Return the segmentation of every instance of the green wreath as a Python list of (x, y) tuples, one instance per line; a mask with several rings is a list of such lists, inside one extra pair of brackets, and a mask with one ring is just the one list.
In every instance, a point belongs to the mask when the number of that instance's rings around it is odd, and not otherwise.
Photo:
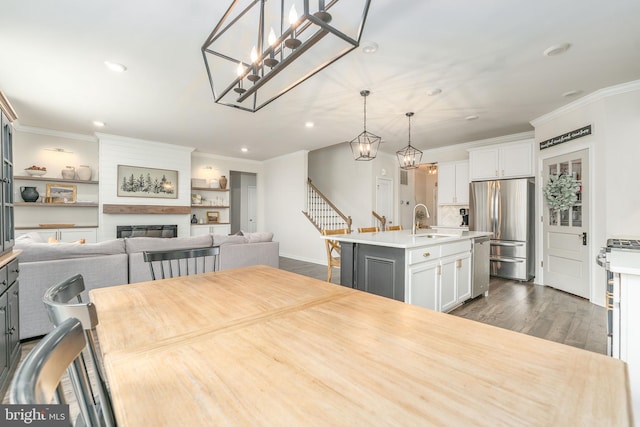
[(564, 174), (560, 175), (551, 175), (548, 182), (544, 188), (543, 193), (550, 208), (562, 211), (570, 209), (576, 202), (578, 197), (577, 193), (580, 187), (579, 182), (569, 175)]

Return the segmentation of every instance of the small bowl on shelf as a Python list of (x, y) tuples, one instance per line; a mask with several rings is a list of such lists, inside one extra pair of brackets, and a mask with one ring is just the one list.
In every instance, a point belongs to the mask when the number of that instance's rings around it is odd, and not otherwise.
[(28, 175), (33, 176), (42, 176), (46, 174), (47, 172), (45, 168), (45, 170), (39, 169), (25, 169), (25, 171)]

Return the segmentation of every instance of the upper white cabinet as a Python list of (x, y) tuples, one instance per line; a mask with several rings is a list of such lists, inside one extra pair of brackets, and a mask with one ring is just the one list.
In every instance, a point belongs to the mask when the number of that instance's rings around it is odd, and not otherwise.
[(459, 161), (457, 162), (438, 163), (438, 205), (467, 205), (469, 202), (469, 161)]
[(469, 176), (471, 181), (480, 180), (527, 177), (534, 176), (533, 159), (533, 140), (524, 141), (483, 147), (469, 150)]

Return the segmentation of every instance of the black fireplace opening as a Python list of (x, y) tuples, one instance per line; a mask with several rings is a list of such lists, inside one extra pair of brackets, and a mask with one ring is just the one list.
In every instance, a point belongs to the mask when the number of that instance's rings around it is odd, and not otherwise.
[(147, 237), (168, 238), (177, 237), (177, 225), (127, 225), (123, 226), (117, 226), (117, 238), (138, 237)]

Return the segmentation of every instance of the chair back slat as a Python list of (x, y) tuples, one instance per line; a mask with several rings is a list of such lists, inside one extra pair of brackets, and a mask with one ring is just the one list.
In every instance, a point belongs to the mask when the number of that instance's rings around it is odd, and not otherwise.
[(375, 226), (376, 227), (362, 227), (358, 228), (358, 232), (360, 233), (371, 232), (379, 232), (379, 227)]
[[(42, 298), (50, 320), (54, 326), (58, 327), (68, 319), (76, 319), (80, 321), (84, 332), (87, 350), (86, 355), (96, 371), (96, 389), (101, 413), (106, 427), (115, 427), (115, 418), (104, 372), (103, 364), (95, 345), (95, 328), (98, 324), (98, 318), (95, 305), (90, 302), (86, 303), (82, 302), (80, 294), (85, 290), (83, 276), (78, 274), (48, 289)], [(70, 380), (81, 382), (81, 376), (86, 376), (88, 371), (84, 357), (82, 354), (74, 363), (76, 373), (70, 373)], [(87, 380), (91, 402), (95, 403), (94, 392), (91, 382)]]
[(70, 318), (64, 321), (37, 344), (17, 369), (10, 393), (10, 403), (15, 404), (50, 404), (54, 395), (62, 395), (61, 380), (66, 370), (68, 372), (84, 424), (88, 426), (100, 426), (99, 411), (93, 401), (90, 390), (87, 374), (78, 363), (86, 344), (86, 340), (81, 322), (77, 319)]
[(213, 246), (211, 247), (163, 251), (146, 251), (143, 253), (144, 261), (148, 263), (152, 280), (156, 280), (174, 277), (185, 276), (213, 271), (216, 271), (217, 260), (220, 250), (219, 246)]

